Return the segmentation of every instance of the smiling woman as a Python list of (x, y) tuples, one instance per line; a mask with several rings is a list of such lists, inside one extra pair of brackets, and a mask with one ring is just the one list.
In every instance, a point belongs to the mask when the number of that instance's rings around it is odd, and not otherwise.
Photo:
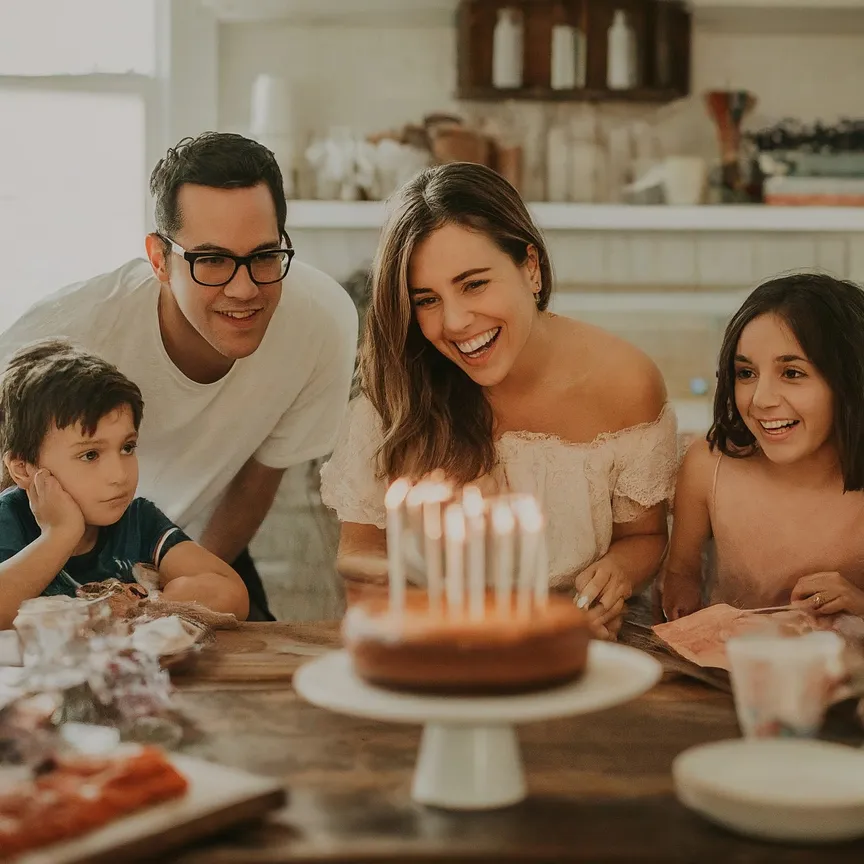
[(478, 482), (486, 489), (530, 492), (540, 497), (548, 516), (551, 585), (577, 594), (589, 605), (599, 635), (615, 635), (626, 599), (656, 573), (666, 543), (665, 508), (677, 465), (676, 422), (660, 375), (653, 363), (634, 347), (601, 330), (547, 312), (554, 276), (545, 243), (517, 192), (500, 175), (478, 164), (454, 163), (429, 169), (407, 184), (397, 196), (378, 249), (360, 359), (360, 390), (332, 459), (322, 470), (322, 498), (343, 520), (339, 566), (349, 576), (353, 568), (374, 579), (374, 560), (384, 561), (384, 495), (388, 479), (404, 475), (416, 478), (440, 468), (457, 484)]

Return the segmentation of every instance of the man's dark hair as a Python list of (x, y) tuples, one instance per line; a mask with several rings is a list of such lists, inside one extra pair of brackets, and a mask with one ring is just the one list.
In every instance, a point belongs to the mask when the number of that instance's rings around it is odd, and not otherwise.
[(761, 315), (774, 314), (786, 323), (806, 355), (824, 378), (834, 396), (834, 438), (840, 461), (845, 491), (864, 491), (864, 291), (853, 283), (836, 279), (827, 275), (806, 273), (779, 277), (763, 283), (752, 292), (728, 325), (720, 351), (713, 424), (706, 438), (711, 448), (731, 457), (744, 457), (752, 454), (756, 447), (755, 439), (738, 411), (735, 401), (735, 357), (742, 332), (749, 323)]
[[(54, 426), (60, 429), (79, 424), (86, 435), (93, 435), (102, 417), (123, 406), (128, 406), (132, 412), (135, 429), (139, 429), (143, 413), (143, 401), (140, 389), (110, 363), (63, 340), (51, 340), (37, 343), (19, 350), (11, 359), (0, 381), (0, 454), (37, 465), (39, 452), (46, 437)], [(13, 485), (4, 464), (2, 488)]]
[(262, 144), (238, 134), (207, 132), (193, 138), (185, 138), (167, 152), (166, 156), (159, 161), (151, 174), (150, 190), (155, 200), (155, 219), (157, 233), (173, 239), (182, 226), (182, 216), (178, 202), (178, 193), (181, 186), (188, 183), (223, 189), (249, 188), (265, 182), (273, 198), (280, 237), (284, 233), (287, 210), (282, 174), (273, 153)]

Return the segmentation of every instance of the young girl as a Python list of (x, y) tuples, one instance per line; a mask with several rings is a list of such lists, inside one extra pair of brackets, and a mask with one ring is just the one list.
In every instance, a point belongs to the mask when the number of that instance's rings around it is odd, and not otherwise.
[[(663, 612), (671, 620), (698, 610), (704, 598), (743, 608), (756, 608), (796, 602), (827, 616), (842, 612), (864, 616), (864, 353), (864, 293), (858, 286), (822, 275), (794, 275), (771, 280), (755, 290), (730, 322), (721, 348), (713, 425), (705, 442), (696, 442), (687, 453), (678, 478), (671, 549), (662, 581)], [(701, 570), (703, 546), (713, 536), (716, 563), (715, 582), (703, 593)]]
[(322, 498), (343, 521), (338, 566), (348, 576), (356, 563), (380, 562), (378, 577), (386, 580), (384, 495), (389, 477), (419, 477), (439, 467), (458, 484), (481, 479), (488, 488), (531, 492), (541, 497), (547, 516), (552, 587), (575, 593), (583, 606), (590, 606), (601, 636), (617, 632), (626, 598), (656, 574), (666, 543), (665, 499), (671, 494), (677, 462), (676, 424), (658, 368), (636, 348), (602, 330), (547, 312), (553, 275), (543, 239), (515, 190), (495, 172), (477, 164), (455, 163), (428, 169), (401, 189), (379, 245), (360, 361), (360, 397), (352, 404), (341, 441), (322, 473)]

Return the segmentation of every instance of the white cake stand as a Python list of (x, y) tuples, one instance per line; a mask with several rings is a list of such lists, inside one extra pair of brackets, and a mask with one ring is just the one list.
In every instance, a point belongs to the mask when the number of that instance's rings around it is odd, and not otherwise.
[(425, 696), (390, 691), (366, 684), (354, 674), (348, 652), (337, 651), (311, 661), (298, 670), (293, 681), (296, 692), (311, 703), (338, 713), (385, 721), (420, 724), (424, 727), (412, 788), (412, 799), (423, 804), (458, 810), (481, 810), (508, 806), (525, 799), (526, 791), (523, 764), (514, 725), (589, 713), (622, 704), (648, 691), (662, 674), (661, 664), (645, 652), (621, 645), (591, 641), (586, 671), (577, 682), (537, 693), (508, 696), (472, 697)]

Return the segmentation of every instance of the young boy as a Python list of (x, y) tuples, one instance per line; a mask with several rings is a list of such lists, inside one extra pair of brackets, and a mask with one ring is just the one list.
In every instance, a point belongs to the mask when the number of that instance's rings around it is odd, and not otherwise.
[(219, 558), (192, 541), (149, 501), (135, 496), (138, 480), (137, 439), (143, 411), (141, 390), (112, 365), (63, 341), (46, 341), (16, 352), (0, 382), (0, 448), (4, 467), (0, 508), (0, 628), (10, 627), (22, 601), (41, 595), (73, 595), (80, 584), (115, 577), (132, 582), (132, 565), (145, 562), (159, 568), (164, 599), (178, 601), (197, 601), (216, 611), (233, 613), (242, 620), (248, 615), (248, 593), (238, 574)]

